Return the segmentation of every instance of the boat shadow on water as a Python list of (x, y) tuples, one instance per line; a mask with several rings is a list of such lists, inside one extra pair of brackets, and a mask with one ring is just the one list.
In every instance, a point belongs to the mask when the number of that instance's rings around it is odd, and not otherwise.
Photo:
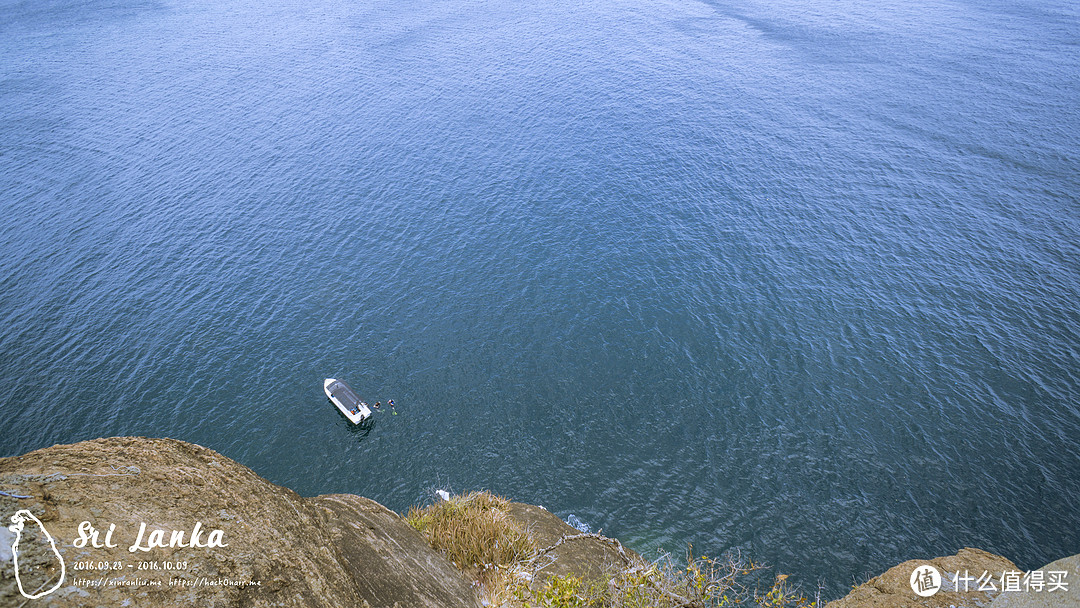
[(339, 412), (338, 414), (347, 430), (360, 441), (366, 438), (376, 426), (376, 421), (374, 416), (368, 417), (355, 425)]

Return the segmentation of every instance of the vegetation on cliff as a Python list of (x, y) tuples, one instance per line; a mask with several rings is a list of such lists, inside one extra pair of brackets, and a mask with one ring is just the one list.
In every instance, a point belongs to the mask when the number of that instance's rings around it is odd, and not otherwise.
[[(696, 556), (689, 550), (684, 561), (667, 556), (650, 563), (615, 540), (596, 534), (579, 534), (569, 526), (555, 542), (545, 547), (535, 540), (536, 532), (513, 516), (513, 503), (487, 492), (474, 492), (441, 500), (424, 508), (412, 507), (406, 518), (429, 542), (474, 582), (485, 605), (506, 608), (540, 607), (545, 608), (706, 608), (741, 605), (775, 608), (812, 608), (819, 603), (804, 596), (781, 574), (765, 590), (750, 581), (760, 580), (761, 566), (733, 554), (720, 558)], [(608, 559), (601, 570), (547, 571), (562, 546), (579, 540), (609, 546)]]
[(516, 526), (509, 515), (509, 501), (488, 492), (473, 492), (437, 502), (424, 509), (414, 507), (409, 510), (406, 520), (415, 528), (422, 533), (432, 547), (441, 552), (456, 566), (464, 571), (477, 573), (494, 568), (503, 568), (526, 561), (537, 552), (537, 548), (531, 538)]
[[(0, 525), (0, 606), (18, 606), (63, 581), (42, 600), (52, 607), (113, 606), (204, 606), (273, 608), (403, 607), (434, 608), (533, 608), (706, 608), (740, 605), (762, 608), (810, 608), (821, 602), (803, 597), (783, 575), (767, 577), (760, 565), (731, 556), (716, 558), (693, 554), (648, 561), (613, 538), (580, 532), (547, 510), (478, 491), (410, 511), (406, 519), (369, 499), (348, 494), (303, 498), (210, 449), (170, 439), (110, 438), (42, 449), (20, 456), (0, 459), (0, 514), (33, 514), (19, 536)], [(967, 547), (952, 556), (907, 561), (858, 586), (826, 608), (956, 608), (1078, 605), (1076, 585), (1067, 593), (995, 593), (946, 585), (933, 597), (915, 597), (909, 583), (915, 568), (933, 564), (943, 577), (984, 572), (994, 581), (1020, 568), (1003, 557)], [(1069, 570), (1069, 581), (1080, 576), (1080, 560), (1075, 557), (1042, 567), (1041, 571)], [(219, 530), (220, 543), (198, 542), (199, 530)], [(52, 537), (67, 568), (58, 567), (48, 537)], [(189, 531), (186, 542), (171, 543), (175, 531)], [(148, 538), (170, 539), (169, 543), (139, 541), (145, 531)]]

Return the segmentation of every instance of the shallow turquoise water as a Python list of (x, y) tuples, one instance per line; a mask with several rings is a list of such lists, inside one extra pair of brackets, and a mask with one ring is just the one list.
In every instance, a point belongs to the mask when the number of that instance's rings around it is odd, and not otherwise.
[[(306, 495), (354, 491), (402, 511), (436, 486), (488, 489), (580, 519), (644, 552), (739, 549), (837, 597), (852, 583), (909, 558), (943, 555), (969, 545), (1004, 554), (1028, 569), (1080, 550), (1080, 229), (1080, 10), (1067, 2), (652, 2), (605, 0), (590, 3), (420, 2), (3, 2), (0, 12), (0, 455), (108, 435), (170, 436), (207, 445)], [(396, 399), (400, 416), (381, 411), (370, 433), (356, 431), (324, 401), (320, 382), (343, 377), (370, 401)]]

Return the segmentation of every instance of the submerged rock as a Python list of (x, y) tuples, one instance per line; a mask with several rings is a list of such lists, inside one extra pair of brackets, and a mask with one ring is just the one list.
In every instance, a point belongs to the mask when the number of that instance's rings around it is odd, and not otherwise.
[[(35, 606), (247, 606), (302, 607), (383, 606), (478, 607), (479, 603), (466, 579), (397, 514), (368, 499), (347, 494), (305, 498), (265, 480), (247, 468), (207, 448), (171, 439), (112, 438), (47, 448), (16, 457), (0, 459), (0, 489), (29, 499), (0, 495), (0, 514), (5, 524), (21, 508), (33, 513), (53, 537), (66, 566), (64, 583), (56, 591), (32, 601)], [(47, 563), (52, 554), (46, 542), (25, 542), (19, 548), (20, 579), (25, 587), (47, 589), (58, 581), (61, 572)], [(26, 599), (18, 589), (12, 559), (0, 563), (0, 606), (18, 606)]]

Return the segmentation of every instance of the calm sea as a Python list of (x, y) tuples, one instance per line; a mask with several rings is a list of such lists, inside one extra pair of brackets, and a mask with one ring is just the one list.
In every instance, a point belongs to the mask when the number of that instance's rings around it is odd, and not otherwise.
[[(418, 1), (0, 0), (0, 455), (111, 435), (170, 436), (210, 447), (303, 494), (357, 492), (399, 510), (428, 499), (430, 488), (487, 489), (575, 518), (648, 554), (740, 550), (813, 588), (823, 576), (828, 597), (905, 559), (944, 555), (969, 545), (1002, 554), (1028, 569), (1080, 551), (1080, 10), (1067, 0), (772, 0)], [(328, 404), (320, 388), (325, 377), (344, 378), (369, 401), (395, 399), (398, 414), (380, 410), (372, 429), (356, 430)]]

